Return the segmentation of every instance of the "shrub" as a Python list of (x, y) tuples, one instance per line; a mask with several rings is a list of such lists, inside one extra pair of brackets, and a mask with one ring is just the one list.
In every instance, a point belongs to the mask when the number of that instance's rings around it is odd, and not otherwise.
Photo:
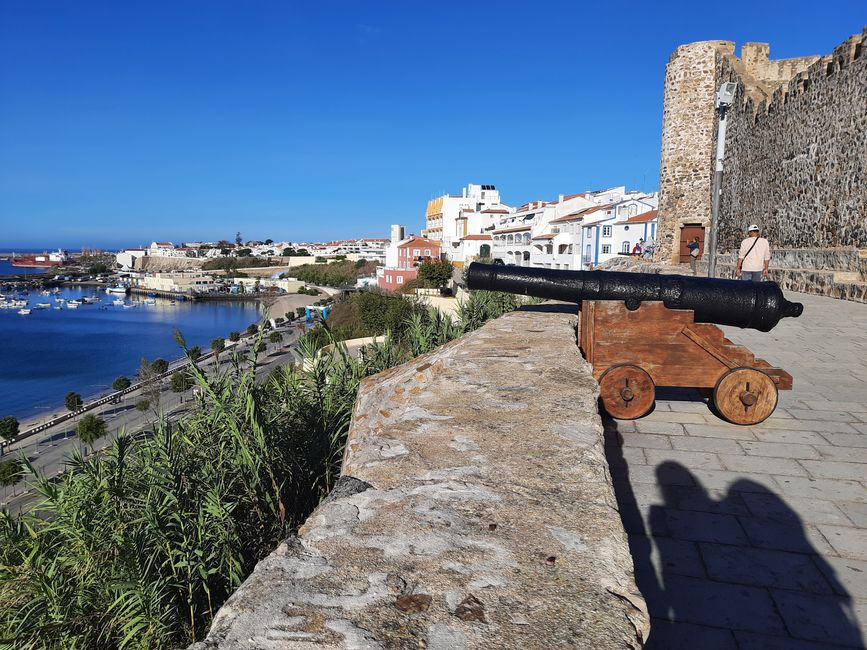
[(150, 400), (146, 399), (141, 399), (135, 402), (135, 407), (137, 411), (143, 412), (147, 411), (150, 407)]
[(126, 389), (131, 386), (131, 380), (124, 376), (119, 376), (113, 381), (112, 385), (112, 389), (116, 391), (121, 391)]
[(152, 362), (151, 366), (154, 373), (158, 374), (162, 374), (167, 372), (169, 365), (167, 361), (161, 358), (157, 358)]
[(229, 337), (228, 337), (231, 342), (236, 342), (240, 340), (240, 332), (236, 331), (232, 331), (231, 333), (230, 331)]

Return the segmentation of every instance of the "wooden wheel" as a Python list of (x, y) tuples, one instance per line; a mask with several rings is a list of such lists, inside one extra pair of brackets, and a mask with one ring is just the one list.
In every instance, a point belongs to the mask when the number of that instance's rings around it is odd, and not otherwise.
[(759, 370), (744, 367), (731, 369), (721, 376), (714, 389), (713, 400), (715, 407), (724, 418), (733, 424), (748, 425), (760, 423), (773, 413), (777, 405), (778, 391), (772, 378)]
[(636, 419), (646, 414), (654, 404), (655, 396), (655, 386), (653, 380), (647, 372), (638, 366), (626, 364), (610, 366), (602, 375), (599, 380), (601, 401), (606, 411), (610, 416), (619, 419)]

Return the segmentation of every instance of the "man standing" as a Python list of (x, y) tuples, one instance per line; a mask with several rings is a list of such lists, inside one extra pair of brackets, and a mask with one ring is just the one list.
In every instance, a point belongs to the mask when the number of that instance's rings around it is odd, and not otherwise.
[(760, 282), (767, 278), (770, 255), (770, 246), (767, 239), (760, 237), (759, 225), (753, 224), (748, 227), (748, 237), (741, 242), (736, 269), (736, 277), (746, 281)]

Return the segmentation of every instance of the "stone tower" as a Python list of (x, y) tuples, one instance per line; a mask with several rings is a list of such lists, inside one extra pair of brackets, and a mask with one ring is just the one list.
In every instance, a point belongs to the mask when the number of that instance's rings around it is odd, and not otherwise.
[(660, 176), (659, 227), (656, 243), (658, 260), (676, 262), (678, 258), (680, 227), (689, 224), (710, 226), (711, 192), (716, 124), (714, 101), (716, 86), (717, 56), (734, 53), (734, 43), (730, 41), (701, 41), (677, 47), (666, 66)]

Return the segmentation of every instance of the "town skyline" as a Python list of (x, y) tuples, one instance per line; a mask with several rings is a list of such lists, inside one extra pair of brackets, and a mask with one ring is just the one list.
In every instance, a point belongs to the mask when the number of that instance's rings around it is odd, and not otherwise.
[(425, 201), (473, 182), (495, 184), (510, 205), (623, 184), (649, 192), (658, 188), (661, 117), (661, 79), (670, 53), (681, 43), (709, 39), (770, 42), (773, 58), (830, 51), (841, 35), (862, 29), (861, 6), (853, 0), (820, 17), (807, 2), (787, 3), (787, 11), (740, 2), (721, 13), (676, 2), (660, 10), (635, 3), (589, 8), (542, 4), (527, 12), (523, 5), (504, 3), (482, 7), (444, 6), (438, 11), (417, 7), (356, 6), (343, 3), (295, 8), (273, 3), (242, 9), (229, 3), (210, 3), (206, 13), (196, 6), (154, 2), (145, 9), (96, 2), (72, 7), (56, 4), (4, 6), (0, 23), (1, 80), (7, 98), (0, 110), (0, 215), (5, 225), (2, 247), (34, 247), (52, 243), (62, 246), (122, 247), (147, 240), (154, 233), (173, 240), (222, 238), (240, 228), (251, 236), (321, 241), (349, 236), (376, 237), (396, 222), (421, 230)]

